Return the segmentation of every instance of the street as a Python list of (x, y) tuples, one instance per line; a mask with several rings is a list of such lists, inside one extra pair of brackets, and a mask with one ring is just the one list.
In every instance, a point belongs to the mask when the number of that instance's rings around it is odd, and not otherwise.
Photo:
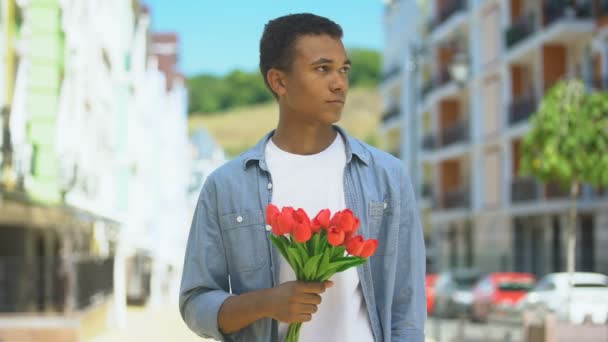
[(467, 319), (460, 320), (458, 319), (446, 319), (428, 318), (426, 326), (426, 342), (491, 342), (506, 341), (517, 342), (521, 341), (521, 332), (522, 330), (520, 326), (507, 323), (498, 323), (494, 322), (484, 323), (474, 323)]
[(208, 339), (202, 339), (190, 331), (180, 317), (177, 306), (168, 306), (159, 308), (150, 308), (128, 307), (127, 318), (128, 324), (126, 329), (122, 330), (116, 329), (108, 331), (90, 340), (92, 342), (127, 342), (138, 341), (159, 342), (174, 341), (185, 342), (194, 341), (198, 342), (213, 341)]

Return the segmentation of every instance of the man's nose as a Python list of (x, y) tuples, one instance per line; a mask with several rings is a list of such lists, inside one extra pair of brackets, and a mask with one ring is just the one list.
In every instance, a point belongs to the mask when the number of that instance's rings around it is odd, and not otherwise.
[(330, 86), (332, 91), (335, 92), (343, 92), (348, 90), (348, 76), (339, 72), (336, 72), (333, 77)]

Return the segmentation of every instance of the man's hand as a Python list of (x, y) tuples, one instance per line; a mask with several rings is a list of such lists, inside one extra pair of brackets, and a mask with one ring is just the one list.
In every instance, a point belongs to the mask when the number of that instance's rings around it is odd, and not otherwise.
[(320, 294), (333, 285), (330, 280), (323, 283), (287, 282), (272, 288), (254, 291), (226, 299), (220, 308), (218, 315), (218, 327), (221, 332), (228, 334), (238, 331), (260, 319), (269, 317), (282, 322), (291, 323), (310, 321), (313, 313), (317, 311), (317, 307), (321, 302)]
[(286, 323), (297, 323), (310, 321), (313, 313), (317, 312), (318, 306), (322, 301), (321, 295), (328, 288), (333, 286), (333, 282), (329, 281), (324, 282), (303, 282), (294, 281), (287, 282), (273, 288), (269, 297), (269, 316), (274, 319)]

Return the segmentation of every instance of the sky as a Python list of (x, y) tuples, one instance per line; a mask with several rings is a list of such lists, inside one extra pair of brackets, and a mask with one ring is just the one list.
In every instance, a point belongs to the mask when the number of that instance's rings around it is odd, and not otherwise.
[(250, 71), (257, 70), (259, 51), (259, 42), (264, 26), (270, 19), (291, 13), (308, 12), (328, 17), (342, 26), (344, 33), (343, 41), (347, 48), (357, 47), (374, 49), (381, 51), (383, 47), (383, 1), (377, 0), (228, 0), (142, 0), (150, 7), (152, 19), (152, 29), (156, 32), (177, 32), (180, 38), (180, 54), (179, 67), (186, 76), (193, 76), (201, 73), (223, 75), (235, 69)]

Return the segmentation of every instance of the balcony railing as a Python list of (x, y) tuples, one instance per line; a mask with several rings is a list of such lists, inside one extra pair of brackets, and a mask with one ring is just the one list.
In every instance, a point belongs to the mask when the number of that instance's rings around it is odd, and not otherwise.
[(468, 208), (470, 207), (470, 192), (467, 186), (456, 190), (445, 191), (443, 195), (442, 206), (445, 209)]
[(401, 70), (400, 66), (394, 66), (386, 71), (382, 76), (382, 82), (385, 82), (393, 77), (398, 75), (401, 71)]
[(424, 84), (421, 90), (421, 98), (425, 98), (435, 87), (435, 83), (433, 79), (430, 79)]
[(113, 268), (114, 262), (113, 258), (101, 259), (92, 258), (94, 259), (82, 260), (76, 262), (75, 266), (76, 270), (77, 304), (77, 309), (83, 309), (96, 302), (97, 298), (102, 298), (111, 294), (113, 289)]
[(449, 0), (445, 1), (445, 5), (443, 9), (439, 11), (438, 15), (429, 23), (429, 30), (431, 31), (433, 30), (445, 22), (453, 15), (458, 12), (466, 9), (466, 0)]
[(532, 35), (535, 31), (535, 19), (536, 17), (534, 13), (529, 13), (521, 16), (513, 22), (512, 26), (507, 29), (505, 33), (505, 40), (507, 48), (510, 48)]
[(437, 139), (434, 133), (428, 133), (423, 137), (422, 142), (422, 146), (423, 150), (432, 150), (436, 148), (437, 146)]
[(437, 82), (438, 86), (442, 86), (450, 82), (452, 79), (451, 75), (447, 67), (441, 67), (437, 80)]
[(511, 183), (511, 202), (514, 203), (522, 202), (539, 200), (542, 194), (541, 191), (542, 184), (532, 177), (519, 177), (514, 179)]
[(550, 182), (545, 185), (545, 197), (548, 199), (555, 199), (568, 198), (570, 194), (569, 195), (569, 190), (558, 183), (554, 182)]
[(587, 2), (583, 3), (567, 4), (563, 1), (549, 1), (543, 8), (543, 25), (548, 26), (561, 19), (570, 19), (574, 18), (583, 19), (592, 17), (592, 2)]
[(452, 144), (460, 142), (465, 142), (469, 140), (469, 122), (465, 120), (457, 123), (443, 130), (440, 137), (442, 147)]
[(425, 184), (422, 184), (421, 193), (422, 198), (430, 198), (432, 195), (432, 185), (427, 183), (423, 183)]
[(401, 111), (400, 107), (398, 106), (397, 106), (388, 110), (388, 111), (383, 114), (382, 118), (382, 122), (385, 123), (390, 120), (399, 116)]
[(513, 125), (520, 122), (527, 120), (536, 110), (537, 106), (536, 100), (534, 96), (529, 95), (518, 99), (514, 100), (509, 107), (509, 118), (508, 116), (509, 125)]
[(603, 1), (599, 1), (598, 7), (596, 13), (598, 14), (595, 16), (599, 17), (603, 17), (608, 16), (608, 1), (604, 0)]
[(591, 86), (596, 90), (608, 90), (608, 76), (604, 76), (606, 77), (595, 77), (591, 83)]

